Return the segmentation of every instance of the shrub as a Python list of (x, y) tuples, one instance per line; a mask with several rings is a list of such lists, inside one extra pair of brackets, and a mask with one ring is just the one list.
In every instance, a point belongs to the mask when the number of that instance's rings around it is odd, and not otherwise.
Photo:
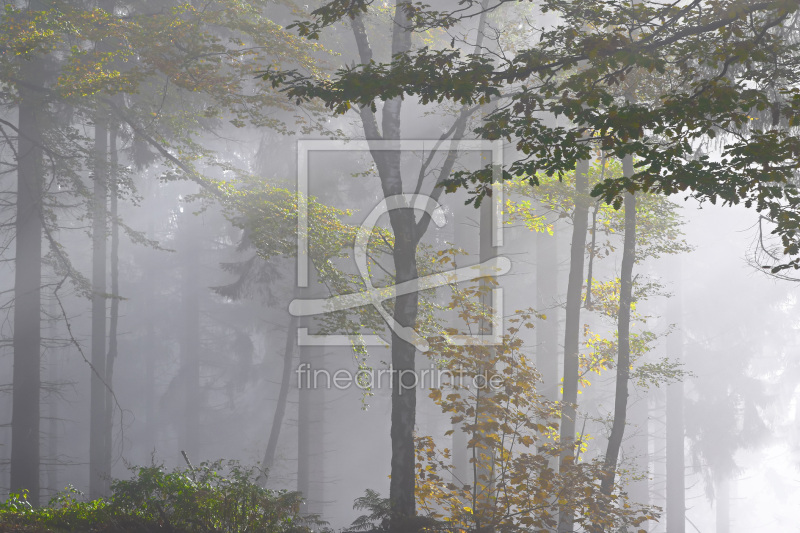
[(166, 471), (160, 466), (139, 467), (131, 479), (113, 481), (111, 497), (83, 502), (78, 491), (69, 489), (59, 494), (44, 507), (32, 508), (24, 494), (13, 494), (0, 505), (0, 531), (52, 532), (100, 532), (105, 533), (124, 532), (229, 533), (259, 532), (270, 533), (307, 533), (320, 530), (324, 525), (317, 517), (300, 517), (299, 512), (301, 497), (298, 493), (265, 489), (255, 482), (256, 469), (241, 467), (238, 463), (217, 461), (191, 468)]

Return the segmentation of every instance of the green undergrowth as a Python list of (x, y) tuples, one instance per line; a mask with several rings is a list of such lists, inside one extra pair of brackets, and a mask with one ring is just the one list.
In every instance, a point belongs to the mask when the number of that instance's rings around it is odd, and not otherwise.
[(243, 467), (237, 463), (217, 461), (190, 468), (168, 471), (159, 466), (136, 468), (131, 479), (113, 481), (109, 498), (86, 500), (80, 492), (70, 488), (58, 494), (45, 506), (35, 508), (30, 505), (25, 494), (13, 494), (4, 502), (0, 503), (0, 532), (62, 533), (107, 532), (235, 533), (254, 532), (279, 533), (306, 533), (323, 529), (324, 524), (314, 517), (300, 517), (301, 498), (298, 493), (265, 489), (256, 483), (257, 470)]

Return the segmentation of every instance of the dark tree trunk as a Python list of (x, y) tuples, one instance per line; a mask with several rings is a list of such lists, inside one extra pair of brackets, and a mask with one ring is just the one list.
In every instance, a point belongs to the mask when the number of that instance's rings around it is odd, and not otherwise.
[[(478, 447), (472, 447), (472, 455), (474, 472), (473, 487), (473, 506), (483, 512), (476, 513), (476, 529), (486, 533), (491, 533), (495, 529), (490, 525), (481, 523), (481, 517), (493, 517), (494, 497), (494, 450), (490, 449), (482, 450)], [(496, 256), (497, 251), (493, 241), (493, 219), (494, 201), (483, 201), (479, 209), (479, 259), (481, 263), (487, 261)], [(476, 415), (479, 425), (487, 428), (491, 420), (487, 415), (484, 406), (491, 398), (492, 391), (488, 388), (476, 389)], [(483, 277), (480, 282), (481, 303), (484, 310), (492, 309), (496, 304), (493, 300), (492, 285)], [(494, 367), (491, 362), (495, 354), (494, 347), (488, 346), (483, 348), (482, 354), (486, 362), (481, 365), (484, 375), (490, 375)], [(480, 324), (480, 332), (483, 336), (501, 332), (493, 332), (493, 326), (487, 319), (481, 319)], [(480, 440), (479, 435), (473, 435), (473, 439)]]
[(55, 297), (50, 300), (49, 311), (50, 317), (49, 332), (51, 346), (47, 348), (48, 358), (47, 364), (48, 370), (48, 379), (52, 389), (49, 393), (47, 411), (48, 416), (47, 441), (47, 461), (49, 465), (46, 471), (46, 488), (51, 494), (61, 489), (58, 477), (59, 463), (58, 465), (59, 434), (58, 429), (60, 396), (56, 391), (61, 373), (60, 349), (57, 345), (59, 317), (59, 311)]
[[(582, 290), (584, 278), (584, 265), (589, 206), (588, 193), (588, 178), (589, 160), (578, 162), (575, 174), (575, 207), (573, 215), (573, 231), (570, 252), (570, 268), (568, 280), (566, 308), (564, 352), (562, 411), (560, 428), (561, 456), (560, 467), (562, 471), (570, 468), (574, 461), (574, 447), (576, 432), (577, 398), (579, 374), (579, 356), (581, 329), (580, 317), (582, 301)], [(558, 533), (564, 533), (573, 531), (573, 511), (567, 506), (563, 506), (559, 511)]]
[(89, 449), (90, 477), (89, 493), (91, 498), (99, 498), (108, 494), (110, 478), (104, 462), (107, 436), (105, 411), (107, 390), (105, 381), (107, 352), (106, 341), (106, 301), (107, 207), (108, 131), (106, 118), (102, 116), (102, 111), (97, 110), (95, 121), (95, 149), (92, 237), (92, 303), (91, 338), (90, 435)]
[(291, 316), (287, 329), (286, 335), (281, 382), (279, 393), (270, 431), (264, 458), (262, 462), (261, 467), (264, 472), (261, 476), (261, 481), (265, 483), (273, 464), (287, 405), (291, 381), (294, 355), (296, 350), (296, 345), (297, 325), (298, 321), (296, 316)]
[(201, 410), (200, 371), (201, 344), (199, 286), (197, 273), (200, 254), (198, 223), (197, 217), (188, 211), (184, 211), (182, 222), (184, 226), (183, 239), (184, 243), (182, 277), (182, 329), (180, 345), (184, 402), (181, 412), (183, 423), (180, 431), (179, 446), (192, 460), (197, 461), (200, 444), (200, 414)]
[[(37, 91), (23, 90), (19, 107), (19, 129), (17, 145), (17, 213), (15, 225), (16, 254), (13, 346), (14, 350), (11, 460), (10, 471), (10, 490), (15, 491), (28, 490), (30, 503), (35, 506), (39, 504), (40, 492), (39, 470), (40, 466), (40, 389), (41, 337), (40, 294), (42, 263), (42, 198), (43, 194), (42, 133), (42, 102)], [(22, 61), (21, 78), (38, 86), (42, 68), (41, 61)]]
[[(457, 260), (457, 266), (461, 267), (476, 264), (480, 252), (476, 247), (476, 242), (480, 242), (475, 231), (477, 212), (471, 205), (465, 205), (467, 194), (460, 192), (453, 195), (455, 234), (455, 246), (465, 252), (465, 256), (459, 256)], [(459, 486), (473, 484), (472, 471), (470, 465), (468, 443), (470, 439), (468, 434), (463, 428), (465, 422), (457, 422), (452, 425), (453, 432), (452, 439), (452, 459), (453, 469), (452, 481)], [(454, 327), (461, 327), (460, 319), (456, 318), (453, 324)]]
[[(117, 144), (117, 128), (113, 124), (110, 129), (109, 144), (109, 168), (111, 235), (110, 271), (111, 295), (108, 342), (108, 349), (105, 378), (106, 383), (113, 392), (113, 380), (114, 366), (118, 353), (117, 335), (119, 316), (119, 235), (118, 212), (118, 184), (117, 167), (118, 163)], [(113, 414), (114, 406), (112, 394), (107, 390), (105, 406), (105, 425), (104, 429), (106, 436), (104, 455), (104, 470), (110, 474), (112, 466), (113, 430)]]
[(312, 372), (302, 377), (302, 381), (298, 383), (298, 435), (297, 452), (298, 456), (297, 489), (303, 496), (303, 502), (300, 509), (301, 515), (309, 515), (309, 499), (311, 482), (310, 475), (310, 458), (311, 408), (309, 398), (314, 386), (312, 362), (308, 348), (300, 348), (300, 368), (310, 368)]
[[(682, 381), (667, 385), (666, 401), (666, 517), (667, 533), (685, 533), (686, 518), (685, 485), (684, 415), (683, 411), (684, 395), (684, 387)], [(679, 260), (674, 261), (679, 265), (674, 269), (677, 280), (675, 287), (676, 294), (670, 303), (668, 311), (669, 322), (678, 324), (677, 331), (673, 332), (667, 339), (667, 354), (673, 361), (681, 361), (683, 357), (683, 342), (682, 325), (681, 286), (680, 278), (681, 272)]]
[[(407, 380), (412, 378), (415, 367), (416, 348), (393, 332), (392, 337), (392, 365), (394, 372), (392, 378), (392, 404), (391, 427), (392, 456), (391, 465), (390, 498), (393, 514), (397, 517), (396, 524), (402, 524), (404, 519), (415, 515), (415, 453), (413, 435), (416, 407), (416, 391), (414, 387), (401, 387), (400, 378), (405, 375)], [(414, 216), (411, 210), (392, 211), (394, 220), (392, 224), (395, 237), (394, 262), (397, 284), (417, 279), (415, 224)], [(395, 298), (394, 319), (403, 327), (415, 327), (418, 310), (418, 293), (413, 292)]]
[(300, 364), (310, 372), (302, 375), (299, 392), (298, 413), (298, 489), (305, 498), (300, 512), (305, 515), (321, 515), (324, 501), (323, 489), (324, 485), (323, 459), (324, 455), (324, 391), (330, 385), (321, 373), (318, 380), (315, 371), (324, 369), (324, 354), (321, 348), (304, 347), (300, 349)]
[[(618, 349), (616, 366), (615, 408), (611, 434), (609, 438), (604, 464), (605, 474), (601, 482), (601, 492), (607, 495), (611, 494), (615, 483), (618, 460), (627, 421), (628, 390), (630, 369), (630, 326), (633, 279), (632, 272), (635, 261), (636, 229), (636, 198), (634, 194), (626, 193), (624, 198), (625, 220), (625, 227), (623, 251), (620, 274), (620, 289), (618, 319)], [(633, 176), (633, 163), (631, 155), (623, 158), (623, 175)]]
[[(145, 314), (145, 336), (142, 357), (144, 361), (145, 420), (147, 449), (152, 450), (156, 449), (157, 439), (157, 421), (155, 405), (156, 394), (155, 389), (155, 369), (157, 345), (155, 327), (156, 317), (150, 310), (155, 308), (156, 303), (155, 290), (153, 283), (144, 282), (143, 295)], [(147, 226), (147, 236), (151, 241), (156, 239), (154, 217), (148, 217)], [(150, 198), (154, 200), (158, 199), (158, 184), (148, 180), (145, 185), (148, 189), (152, 186), (152, 190), (148, 190)], [(152, 249), (146, 256), (148, 261), (145, 268), (149, 270), (152, 266), (150, 261), (153, 254)]]
[[(402, 388), (399, 380), (405, 375), (409, 380), (415, 369), (416, 347), (393, 332), (391, 347), (392, 376), (391, 451), (390, 505), (392, 514), (392, 530), (403, 531), (407, 526), (409, 519), (415, 515), (415, 455), (413, 434), (416, 409), (416, 392), (413, 387)], [(395, 239), (393, 254), (396, 284), (413, 281), (418, 277), (416, 251), (418, 242), (415, 215), (410, 208), (389, 211), (390, 222)], [(397, 151), (372, 152), (379, 172), (384, 199), (404, 193), (401, 171), (401, 153)], [(397, 2), (394, 15), (392, 37), (392, 54), (407, 52), (411, 46), (411, 33), (406, 29), (409, 24), (404, 3)], [(400, 132), (402, 99), (396, 98), (385, 102), (382, 113), (382, 136), (384, 140), (398, 140), (402, 137)], [(394, 298), (394, 320), (402, 327), (415, 327), (418, 311), (418, 293), (412, 292)], [(371, 126), (365, 123), (365, 130), (371, 130)]]

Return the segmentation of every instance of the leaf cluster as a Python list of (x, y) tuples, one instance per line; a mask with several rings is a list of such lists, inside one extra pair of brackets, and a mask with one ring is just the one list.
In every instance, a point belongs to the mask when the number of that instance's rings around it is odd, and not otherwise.
[(108, 498), (84, 501), (78, 491), (70, 488), (54, 497), (46, 507), (34, 508), (28, 504), (25, 494), (13, 494), (0, 505), (0, 530), (31, 531), (52, 533), (81, 532), (128, 532), (171, 531), (177, 533), (229, 533), (251, 531), (267, 531), (279, 533), (307, 533), (324, 525), (314, 517), (301, 517), (299, 513), (301, 498), (298, 493), (268, 490), (255, 483), (257, 471), (232, 462), (218, 461), (169, 472), (159, 465), (135, 469), (134, 478), (112, 482), (112, 494)]

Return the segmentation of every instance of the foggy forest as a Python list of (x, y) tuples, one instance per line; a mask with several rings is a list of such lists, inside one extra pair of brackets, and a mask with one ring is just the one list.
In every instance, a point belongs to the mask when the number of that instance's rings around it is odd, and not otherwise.
[(800, 532), (800, 0), (86, 0), (4, 0), (0, 35), (0, 532), (193, 532), (702, 533)]

